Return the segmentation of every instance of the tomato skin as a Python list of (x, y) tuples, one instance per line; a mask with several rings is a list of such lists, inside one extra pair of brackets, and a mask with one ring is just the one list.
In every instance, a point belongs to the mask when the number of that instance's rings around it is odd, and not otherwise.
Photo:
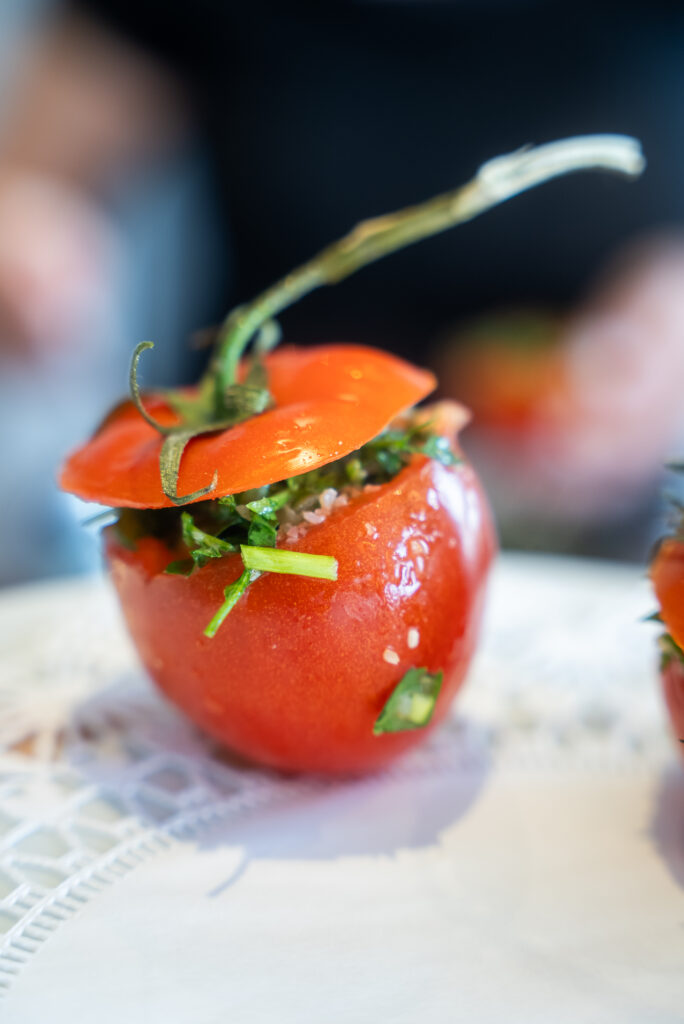
[(106, 553), (128, 627), (144, 664), (162, 691), (201, 727), (239, 753), (255, 761), (287, 771), (357, 773), (376, 769), (425, 738), (426, 728), (374, 737), (373, 724), (395, 686), (411, 666), (444, 671), (444, 680), (430, 728), (444, 718), (467, 670), (476, 642), (488, 570), (496, 546), (491, 518), (480, 484), (467, 463), (451, 469), (418, 455), (392, 482), (363, 493), (294, 542), (279, 542), (280, 547), (335, 556), (340, 564), (337, 583), (268, 573), (253, 583), (211, 640), (202, 632), (223, 599), (223, 589), (243, 571), (238, 554), (214, 561), (188, 578), (163, 574), (172, 554), (158, 539), (144, 537), (134, 552), (120, 545), (113, 530), (106, 531)]

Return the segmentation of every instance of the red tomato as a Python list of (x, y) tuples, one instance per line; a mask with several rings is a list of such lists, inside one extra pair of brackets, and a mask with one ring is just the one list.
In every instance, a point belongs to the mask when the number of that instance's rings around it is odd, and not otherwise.
[[(668, 633), (680, 648), (684, 650), (684, 543), (677, 537), (664, 538), (659, 546), (651, 566), (651, 577), (660, 608), (661, 617)], [(684, 664), (673, 654), (665, 663), (661, 675), (665, 701), (675, 735), (684, 741)]]
[[(684, 543), (675, 537), (669, 537), (660, 543), (651, 565), (651, 579), (660, 610), (660, 615), (667, 631), (678, 646), (684, 649)], [(675, 735), (684, 741), (684, 666), (674, 654), (667, 661), (660, 674), (666, 704)]]
[(443, 344), (436, 358), (441, 393), (448, 395), (458, 395), (471, 410), (477, 426), (516, 436), (545, 429), (547, 425), (542, 405), (553, 395), (562, 395), (567, 387), (561, 340), (562, 321), (552, 314), (520, 310), (491, 316), (474, 322), (459, 332), (452, 343)]
[[(385, 352), (360, 346), (334, 345), (305, 349), (285, 347), (265, 358), (269, 387), (275, 407), (234, 427), (195, 438), (182, 456), (177, 493), (190, 494), (210, 484), (215, 470), (219, 476), (213, 497), (249, 490), (312, 470), (358, 449), (382, 431), (391, 419), (426, 396), (436, 385), (433, 375)], [(149, 508), (169, 507), (173, 504), (161, 490), (159, 456), (163, 438), (128, 402), (113, 412), (95, 436), (67, 459), (60, 476), (60, 486), (86, 500), (116, 507)], [(177, 423), (179, 419), (163, 399), (146, 398), (146, 409), (165, 426)]]
[(662, 618), (668, 631), (678, 645), (684, 650), (684, 542), (675, 537), (670, 537), (662, 541), (651, 566), (651, 576), (656, 596), (660, 606)]
[(495, 544), (488, 506), (472, 469), (465, 463), (452, 469), (421, 456), (416, 456), (391, 482), (363, 493), (294, 542), (278, 541), (281, 547), (334, 556), (340, 564), (337, 583), (268, 573), (252, 584), (211, 640), (202, 632), (222, 601), (224, 588), (244, 569), (237, 554), (213, 561), (188, 578), (163, 574), (175, 553), (151, 537), (142, 538), (134, 552), (120, 545), (113, 530), (108, 531), (105, 549), (130, 632), (148, 672), (168, 697), (200, 726), (246, 757), (281, 769), (352, 774), (378, 767), (423, 739), (426, 729), (374, 736), (373, 724), (398, 682), (412, 666), (445, 673), (431, 726), (443, 719), (464, 677), (475, 646), (487, 574)]

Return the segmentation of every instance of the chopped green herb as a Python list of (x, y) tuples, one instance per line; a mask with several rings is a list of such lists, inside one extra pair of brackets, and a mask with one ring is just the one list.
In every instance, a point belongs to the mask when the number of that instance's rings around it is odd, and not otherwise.
[(248, 531), (248, 545), (260, 547), (275, 547), (278, 524), (277, 518), (273, 515), (266, 516), (257, 514), (254, 514), (250, 523)]
[(234, 513), (236, 513), (236, 500), (235, 495), (231, 494), (223, 496), (217, 499), (217, 503), (221, 508), (225, 508), (229, 510)]
[(303, 576), (334, 581), (337, 579), (338, 562), (334, 557), (265, 547), (256, 547), (242, 544), (241, 551), (243, 562), (247, 568), (257, 570)]
[(247, 502), (246, 507), (255, 514), (268, 516), (273, 515), (287, 503), (291, 497), (290, 491), (287, 487), (282, 490), (253, 501)]
[(430, 722), (442, 684), (443, 672), (431, 673), (425, 668), (411, 668), (404, 676), (393, 691), (375, 722), (373, 730), (374, 735), (423, 728)]
[(224, 591), (224, 601), (203, 632), (209, 638), (213, 638), (221, 625), (251, 583), (258, 579), (262, 573), (246, 569), (235, 582), (226, 587)]
[(363, 447), (359, 452), (361, 467), (367, 466), (374, 458), (389, 477), (395, 476), (414, 454), (423, 454), (447, 466), (453, 466), (462, 461), (453, 451), (447, 439), (431, 432), (429, 423), (415, 424), (404, 430), (388, 430), (381, 434)]
[(377, 461), (388, 476), (393, 477), (399, 473), (402, 467), (402, 461), (399, 452), (395, 451), (390, 448), (385, 449), (379, 449), (376, 454)]
[(429, 436), (420, 449), (421, 453), (447, 466), (453, 466), (458, 464), (463, 461), (453, 452), (448, 441), (445, 437), (434, 435)]
[(345, 467), (345, 471), (348, 482), (353, 485), (359, 485), (363, 484), (365, 477), (365, 472), (361, 460), (358, 456), (354, 455), (347, 460)]
[(222, 557), (237, 550), (237, 546), (212, 534), (206, 532), (197, 526), (192, 515), (187, 512), (181, 512), (181, 530), (183, 540), (189, 551), (192, 565), (187, 572), (187, 561), (175, 562), (166, 568), (166, 572), (188, 575), (195, 568), (202, 568), (210, 559)]

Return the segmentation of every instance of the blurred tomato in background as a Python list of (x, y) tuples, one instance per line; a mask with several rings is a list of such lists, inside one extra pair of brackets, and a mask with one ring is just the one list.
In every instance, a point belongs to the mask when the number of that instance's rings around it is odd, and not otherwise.
[(644, 557), (657, 534), (664, 462), (678, 450), (684, 429), (680, 390), (684, 369), (684, 236), (671, 235), (642, 241), (618, 253), (596, 283), (588, 298), (562, 313), (524, 309), (493, 313), (463, 325), (441, 339), (433, 357), (444, 395), (458, 395), (474, 412), (463, 443), (479, 468), (496, 508), (503, 542), (523, 548), (566, 550), (594, 554)]

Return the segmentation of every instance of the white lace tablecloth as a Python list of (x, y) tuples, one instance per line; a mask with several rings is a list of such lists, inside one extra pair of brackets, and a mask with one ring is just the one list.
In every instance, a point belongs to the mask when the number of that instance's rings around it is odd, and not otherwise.
[(483, 647), (452, 718), (427, 744), (383, 775), (355, 782), (288, 779), (238, 768), (158, 698), (137, 668), (106, 583), (92, 579), (17, 589), (0, 594), (0, 905), (0, 1020), (13, 1024), (65, 1022), (197, 1024), (378, 1024), (519, 1022), (684, 1022), (684, 774), (666, 732), (656, 684), (655, 627), (639, 620), (654, 607), (644, 575), (635, 568), (540, 557), (505, 556), (495, 571)]

